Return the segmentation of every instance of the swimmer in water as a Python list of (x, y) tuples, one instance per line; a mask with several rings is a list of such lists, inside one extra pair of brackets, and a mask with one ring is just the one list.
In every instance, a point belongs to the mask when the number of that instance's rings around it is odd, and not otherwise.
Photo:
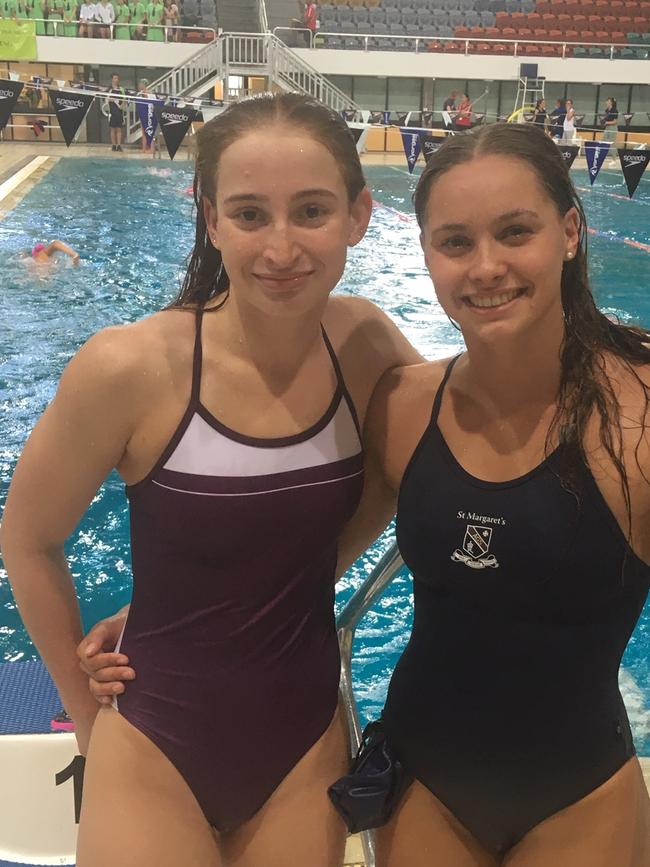
[(53, 259), (55, 253), (60, 252), (69, 256), (75, 266), (79, 264), (80, 257), (78, 252), (60, 240), (53, 240), (47, 245), (41, 242), (35, 244), (31, 251), (31, 255), (34, 260), (39, 263), (50, 263)]

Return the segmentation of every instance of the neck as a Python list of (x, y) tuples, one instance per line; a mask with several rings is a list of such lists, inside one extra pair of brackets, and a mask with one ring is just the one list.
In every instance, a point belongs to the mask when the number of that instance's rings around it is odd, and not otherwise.
[(548, 321), (536, 322), (534, 334), (524, 332), (505, 339), (488, 342), (473, 338), (471, 334), (466, 336), (468, 380), (471, 384), (472, 394), (483, 403), (487, 403), (503, 415), (524, 413), (527, 408), (538, 407), (546, 408), (554, 404), (557, 398), (561, 376), (560, 354), (564, 335), (563, 317), (554, 310)]
[(272, 317), (256, 308), (237, 300), (236, 293), (232, 293), (224, 307), (225, 342), (231, 355), (255, 366), (264, 379), (274, 381), (279, 384), (293, 378), (298, 370), (313, 351), (321, 345), (321, 322), (327, 299), (316, 308), (307, 311), (301, 315)]

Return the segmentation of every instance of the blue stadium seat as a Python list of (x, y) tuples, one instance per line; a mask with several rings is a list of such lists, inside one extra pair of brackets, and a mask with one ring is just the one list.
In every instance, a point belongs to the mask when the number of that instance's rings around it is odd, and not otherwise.
[(390, 26), (396, 24), (401, 24), (401, 14), (399, 10), (395, 8), (386, 8), (386, 24)]
[(468, 11), (465, 15), (465, 26), (470, 27), (476, 27), (481, 26), (481, 23), (479, 13), (472, 11)]
[(362, 23), (367, 23), (369, 20), (369, 10), (365, 7), (361, 6), (359, 7), (353, 7), (352, 14), (353, 22), (354, 20), (357, 24)]
[(335, 20), (336, 18), (336, 8), (332, 5), (328, 4), (324, 4), (318, 7), (318, 14), (322, 26), (326, 21)]
[(386, 19), (386, 11), (380, 7), (379, 7), (369, 9), (369, 19), (371, 23), (375, 24), (379, 23), (385, 25)]
[(402, 10), (402, 23), (407, 27), (412, 25), (417, 26), (418, 23), (417, 18), (417, 14), (414, 10), (410, 9), (411, 10)]
[(434, 24), (438, 27), (448, 25), (449, 21), (449, 15), (447, 11), (443, 9), (433, 9)]
[(481, 26), (485, 28), (489, 27), (493, 27), (495, 24), (496, 18), (494, 13), (490, 11), (482, 11), (478, 14), (480, 14)]
[(458, 11), (451, 11), (449, 14), (449, 25), (453, 28), (462, 26), (465, 22), (465, 16), (462, 12)]

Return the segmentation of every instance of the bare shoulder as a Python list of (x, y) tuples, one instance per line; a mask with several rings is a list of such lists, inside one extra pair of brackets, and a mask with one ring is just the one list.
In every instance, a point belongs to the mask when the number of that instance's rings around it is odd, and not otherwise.
[(437, 360), (430, 362), (392, 369), (385, 373), (373, 394), (364, 435), (368, 449), (375, 455), (378, 462), (383, 466), (385, 478), (394, 490), (398, 489), (407, 464), (429, 423), (436, 394), (442, 382), (449, 360)]
[[(180, 313), (163, 311), (132, 323), (107, 327), (90, 337), (71, 360), (63, 374), (60, 389), (65, 393), (72, 391), (90, 392), (96, 390), (98, 397), (104, 398), (112, 394), (116, 399), (140, 401), (150, 394), (155, 397), (156, 383), (166, 378), (161, 373), (169, 373), (174, 364), (174, 355), (180, 351), (191, 352), (193, 328), (193, 318)], [(187, 340), (183, 339), (183, 331), (187, 331)]]

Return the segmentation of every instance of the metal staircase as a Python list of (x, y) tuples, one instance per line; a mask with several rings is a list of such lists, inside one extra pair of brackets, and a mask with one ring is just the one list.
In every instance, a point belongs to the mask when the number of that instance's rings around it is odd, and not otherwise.
[[(150, 92), (182, 97), (189, 101), (205, 95), (219, 81), (224, 82), (224, 92), (227, 101), (231, 98), (235, 99), (242, 94), (229, 90), (228, 83), (231, 77), (261, 76), (267, 78), (267, 90), (277, 89), (295, 91), (314, 97), (336, 111), (360, 109), (345, 93), (333, 85), (329, 80), (300, 58), (272, 33), (224, 33), (215, 41), (202, 47), (186, 61), (150, 84)], [(128, 141), (137, 141), (142, 134), (134, 103), (129, 103), (127, 116)]]

